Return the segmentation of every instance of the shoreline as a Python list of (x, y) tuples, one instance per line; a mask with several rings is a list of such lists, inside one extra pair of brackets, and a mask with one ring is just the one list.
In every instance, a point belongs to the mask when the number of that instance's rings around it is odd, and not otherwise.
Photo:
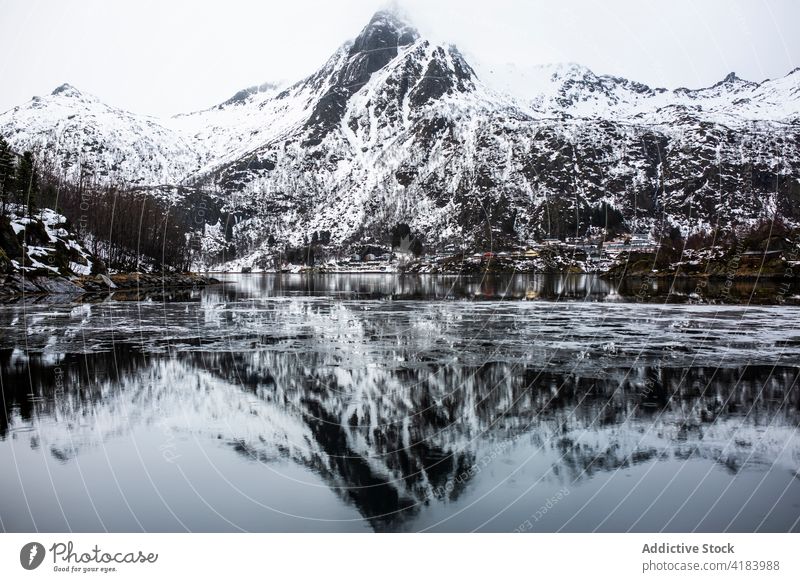
[(800, 269), (789, 277), (784, 273), (771, 272), (759, 274), (750, 273), (729, 275), (718, 273), (664, 273), (666, 272), (621, 274), (605, 271), (549, 271), (493, 269), (462, 271), (449, 271), (427, 272), (398, 270), (392, 271), (370, 269), (366, 270), (328, 270), (311, 268), (295, 272), (270, 270), (256, 271), (238, 271), (204, 270), (198, 273), (210, 275), (259, 275), (288, 276), (297, 275), (310, 276), (345, 275), (388, 275), (438, 277), (458, 277), (479, 278), (489, 276), (511, 276), (522, 275), (545, 276), (594, 276), (607, 281), (640, 280), (650, 279), (661, 280), (677, 280), (684, 281), (701, 280), (719, 282), (750, 282), (759, 280), (796, 282), (800, 283)]
[(18, 273), (8, 274), (0, 283), (0, 298), (16, 298), (28, 296), (44, 297), (49, 296), (64, 296), (105, 295), (120, 292), (132, 292), (173, 291), (200, 288), (220, 283), (218, 279), (198, 273), (155, 274), (134, 272), (105, 275), (83, 276), (69, 278), (61, 275), (39, 274), (28, 276)]
[[(192, 273), (155, 274), (149, 273), (121, 273), (67, 278), (63, 276), (38, 273), (32, 276), (22, 276), (18, 273), (7, 275), (0, 283), (0, 302), (12, 303), (28, 297), (36, 300), (51, 297), (64, 302), (89, 300), (115, 296), (120, 300), (138, 301), (155, 298), (162, 294), (184, 292), (225, 284), (225, 277), (262, 276), (282, 277), (295, 275), (328, 277), (371, 276), (394, 276), (414, 278), (440, 278), (476, 281), (515, 276), (564, 278), (590, 276), (613, 288), (611, 294), (623, 301), (654, 303), (660, 302), (717, 305), (800, 305), (800, 278), (771, 273), (759, 276), (751, 274), (733, 275), (690, 273), (660, 273), (619, 275), (613, 273), (486, 270), (482, 271), (425, 273), (401, 271), (392, 272), (371, 270), (331, 271), (310, 269), (298, 272), (252, 271), (243, 273), (231, 271), (203, 271)], [(499, 295), (477, 293), (473, 296), (458, 297), (462, 299), (487, 300), (531, 300), (527, 297), (504, 293)], [(568, 295), (555, 297), (566, 300), (582, 298)]]

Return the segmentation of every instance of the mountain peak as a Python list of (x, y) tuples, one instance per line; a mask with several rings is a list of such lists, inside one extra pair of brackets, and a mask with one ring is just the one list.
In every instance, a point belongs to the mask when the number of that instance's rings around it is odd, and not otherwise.
[(393, 53), (395, 55), (399, 47), (410, 45), (420, 37), (418, 31), (402, 16), (395, 10), (380, 10), (372, 16), (370, 21), (354, 41), (352, 49), (355, 52), (371, 52), (376, 51)]
[(757, 83), (740, 78), (735, 72), (731, 72), (723, 78), (724, 79), (715, 84), (713, 87), (727, 86), (732, 86), (737, 88), (741, 87), (748, 88), (752, 87), (757, 86)]
[(399, 5), (397, 2), (388, 2), (385, 6), (374, 13), (370, 21), (370, 24), (377, 21), (384, 21), (398, 28), (413, 28), (408, 15)]
[(736, 74), (735, 72), (730, 72), (722, 81), (722, 83), (733, 83), (737, 81), (741, 80)]
[(580, 77), (594, 74), (592, 70), (585, 66), (574, 62), (564, 62), (562, 63), (556, 63), (548, 65), (543, 65), (543, 67), (548, 68), (553, 71), (553, 74), (563, 77)]
[(76, 88), (68, 83), (64, 83), (52, 91), (51, 95), (60, 95), (68, 97), (79, 97), (83, 94)]
[(282, 86), (278, 83), (266, 82), (259, 85), (255, 85), (241, 90), (236, 93), (230, 98), (218, 106), (220, 108), (226, 105), (231, 105), (240, 104), (246, 102), (249, 97), (262, 93), (275, 91)]

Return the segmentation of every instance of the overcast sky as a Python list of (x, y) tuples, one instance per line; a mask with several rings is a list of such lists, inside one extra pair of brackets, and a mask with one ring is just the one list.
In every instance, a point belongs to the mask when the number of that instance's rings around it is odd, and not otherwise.
[[(315, 70), (343, 41), (355, 37), (375, 10), (389, 5), (385, 0), (198, 1), (136, 0), (0, 0), (0, 112), (49, 91), (66, 81), (110, 104), (141, 113), (165, 115), (205, 108), (226, 99), (241, 88), (271, 80), (296, 80)], [(598, 72), (620, 75), (655, 86), (673, 88), (710, 86), (732, 70), (751, 81), (781, 76), (800, 65), (800, 0), (610, 0), (596, 1), (544, 0), (400, 0), (399, 4), (422, 33), (433, 40), (455, 43), (469, 59), (487, 64), (512, 62), (524, 66), (556, 62), (578, 62)]]

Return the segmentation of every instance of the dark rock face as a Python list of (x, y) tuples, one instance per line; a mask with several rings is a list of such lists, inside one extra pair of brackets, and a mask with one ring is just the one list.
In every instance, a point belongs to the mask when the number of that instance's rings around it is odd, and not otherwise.
[(6, 217), (0, 217), (0, 248), (7, 258), (12, 258), (21, 257), (23, 250), (19, 240), (11, 227), (9, 219)]
[(372, 18), (370, 22), (362, 31), (353, 43), (350, 52), (350, 57), (359, 57), (367, 63), (366, 67), (369, 73), (377, 71), (397, 55), (399, 47), (410, 45), (419, 38), (418, 32), (393, 14), (386, 11), (379, 11)]
[[(411, 95), (411, 103), (415, 106), (419, 106), (442, 97), (446, 94), (455, 91), (465, 92), (475, 87), (472, 81), (474, 73), (467, 63), (456, 49), (452, 48), (446, 53), (444, 48), (436, 47), (434, 54), (435, 58), (430, 61), (427, 68)], [(447, 66), (448, 55), (451, 60), (453, 69)]]
[(68, 83), (64, 83), (52, 91), (52, 95), (69, 94), (76, 95), (80, 95), (80, 92), (74, 87)]
[(309, 120), (307, 126), (312, 130), (310, 139), (318, 140), (325, 136), (341, 119), (346, 109), (348, 99), (370, 80), (371, 75), (380, 70), (396, 57), (400, 48), (414, 43), (419, 37), (418, 32), (388, 12), (381, 11), (375, 14), (370, 22), (362, 31), (352, 44), (348, 52), (345, 66), (336, 71), (329, 80), (328, 92), (320, 99)]

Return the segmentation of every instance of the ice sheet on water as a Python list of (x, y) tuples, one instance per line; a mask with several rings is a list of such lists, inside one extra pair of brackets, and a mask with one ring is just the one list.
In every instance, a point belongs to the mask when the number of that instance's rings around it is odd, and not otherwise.
[(23, 348), (32, 353), (46, 350), (76, 352), (111, 349), (116, 341), (134, 345), (143, 352), (305, 350), (347, 354), (349, 360), (367, 365), (391, 365), (399, 348), (408, 351), (408, 363), (458, 360), (475, 364), (494, 360), (590, 371), (611, 362), (622, 365), (656, 361), (666, 365), (737, 365), (745, 363), (800, 363), (800, 348), (794, 323), (800, 321), (800, 308), (767, 306), (649, 305), (630, 303), (527, 302), (348, 301), (328, 297), (284, 297), (222, 301), (210, 299), (187, 303), (138, 303), (112, 302), (84, 305), (79, 311), (69, 305), (5, 307), (0, 311), (1, 346)]

